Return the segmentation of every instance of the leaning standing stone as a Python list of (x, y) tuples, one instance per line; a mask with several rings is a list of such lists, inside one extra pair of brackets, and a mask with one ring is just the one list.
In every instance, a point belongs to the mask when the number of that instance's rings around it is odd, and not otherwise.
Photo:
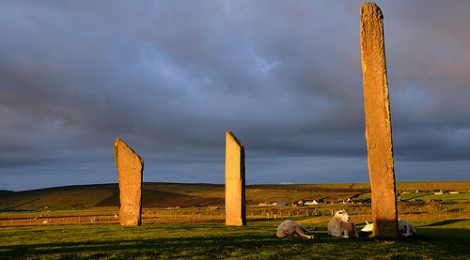
[(393, 156), (392, 133), (388, 86), (386, 68), (384, 36), (383, 25), (383, 15), (379, 7), (374, 3), (364, 3), (361, 8), (360, 31), (360, 37), (362, 64), (365, 107), (366, 127), (366, 135), (368, 155), (368, 163), (369, 173), (372, 195), (372, 215), (374, 222), (374, 235), (381, 237), (389, 237), (394, 238), (398, 237), (397, 216), (397, 209), (395, 191), (394, 160)]
[(144, 163), (143, 159), (132, 150), (125, 142), (118, 138), (116, 138), (114, 145), (114, 152), (116, 165), (118, 173), (118, 177), (120, 194), (120, 224), (123, 226), (137, 226), (141, 225), (142, 199), (142, 189), (143, 169)]

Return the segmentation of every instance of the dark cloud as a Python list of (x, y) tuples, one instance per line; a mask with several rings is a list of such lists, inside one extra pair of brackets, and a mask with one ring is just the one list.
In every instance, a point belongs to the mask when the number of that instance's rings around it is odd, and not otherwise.
[[(250, 183), (367, 181), (367, 171), (361, 67), (359, 43), (359, 3), (339, 3), (327, 1), (260, 1), (250, 2), (228, 1), (140, 1), (136, 3), (96, 1), (90, 3), (69, 1), (46, 2), (28, 1), (1, 1), (0, 6), (0, 114), (2, 120), (0, 162), (1, 189), (21, 189), (59, 185), (116, 181), (112, 149), (114, 137), (121, 137), (144, 157), (146, 164), (145, 181), (223, 182), (225, 130), (232, 130), (246, 146), (248, 179)], [(466, 2), (383, 1), (378, 3), (385, 15), (386, 46), (397, 172), (401, 180), (419, 180), (424, 169), (428, 169), (429, 179), (463, 179), (466, 164), (470, 159), (470, 128), (468, 119), (470, 90), (470, 74), (466, 72), (470, 62), (470, 34), (465, 30), (467, 6)], [(445, 165), (448, 174), (444, 174), (441, 166), (429, 167), (431, 163)], [(39, 176), (47, 176), (54, 181), (39, 182)]]

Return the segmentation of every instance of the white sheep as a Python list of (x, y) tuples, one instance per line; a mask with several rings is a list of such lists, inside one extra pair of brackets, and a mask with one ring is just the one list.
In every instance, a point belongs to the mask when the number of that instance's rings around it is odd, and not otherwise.
[(327, 227), (328, 229), (328, 234), (333, 236), (340, 237), (349, 238), (349, 236), (359, 237), (358, 236), (358, 234), (356, 230), (355, 224), (351, 221), (349, 216), (347, 212), (343, 209), (344, 210), (336, 211), (334, 216), (333, 217), (329, 222)]
[(314, 239), (317, 237), (315, 233), (314, 234), (312, 230), (308, 230), (296, 222), (292, 220), (287, 220), (283, 222), (278, 226), (276, 236), (280, 238), (285, 238), (283, 237), (292, 238), (304, 237), (310, 239)]
[[(416, 235), (416, 231), (413, 226), (409, 221), (398, 218), (398, 230), (401, 235), (405, 237), (412, 236)], [(373, 223), (370, 223), (366, 221), (366, 226), (360, 230), (363, 232), (372, 232), (373, 230)]]

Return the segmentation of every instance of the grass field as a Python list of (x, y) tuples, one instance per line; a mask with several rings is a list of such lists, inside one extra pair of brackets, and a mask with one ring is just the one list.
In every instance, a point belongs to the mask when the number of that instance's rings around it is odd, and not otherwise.
[(116, 259), (171, 259), (180, 258), (203, 259), (352, 259), (468, 259), (470, 255), (470, 219), (456, 219), (438, 222), (430, 221), (421, 222), (416, 226), (419, 236), (411, 239), (403, 239), (394, 241), (369, 238), (356, 238), (346, 239), (327, 236), (325, 224), (317, 225), (319, 238), (314, 240), (290, 239), (280, 239), (275, 237), (275, 231), (280, 220), (251, 221), (246, 227), (227, 227), (221, 223), (207, 224), (151, 224), (138, 227), (122, 227), (118, 225), (61, 225), (18, 227), (4, 227), (0, 229), (0, 254), (2, 259), (95, 259), (99, 258)]
[[(363, 226), (365, 220), (371, 220), (370, 204), (322, 204), (306, 207), (277, 206), (260, 207), (256, 204), (261, 201), (294, 201), (298, 199), (311, 199), (328, 198), (334, 201), (358, 194), (362, 197), (370, 196), (368, 184), (284, 185), (252, 185), (247, 188), (248, 205), (247, 212), (248, 225), (244, 227), (228, 227), (224, 225), (223, 185), (149, 183), (144, 185), (143, 225), (139, 227), (121, 227), (118, 223), (118, 190), (116, 184), (65, 187), (23, 192), (1, 192), (0, 208), (25, 209), (35, 209), (30, 212), (8, 212), (0, 215), (0, 259), (173, 259), (177, 258), (208, 259), (470, 259), (470, 202), (466, 199), (470, 182), (441, 182), (437, 183), (406, 183), (397, 185), (397, 189), (410, 192), (402, 194), (398, 207), (400, 217), (411, 221), (417, 229), (418, 237), (395, 240), (384, 240), (366, 237), (345, 239), (327, 236), (326, 227), (332, 211), (345, 208), (359, 228)], [(275, 238), (276, 228), (284, 219), (293, 219), (308, 227), (316, 227), (320, 238), (313, 240)], [(459, 190), (459, 194), (434, 195), (430, 190)], [(442, 202), (428, 202), (434, 196), (438, 196)]]

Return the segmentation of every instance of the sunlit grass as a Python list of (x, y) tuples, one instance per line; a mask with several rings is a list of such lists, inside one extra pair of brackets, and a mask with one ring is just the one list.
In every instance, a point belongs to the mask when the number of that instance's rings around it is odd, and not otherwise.
[[(326, 225), (331, 215), (331, 211), (345, 208), (359, 227), (363, 226), (366, 220), (371, 221), (371, 209), (369, 204), (320, 204), (308, 207), (261, 207), (249, 205), (247, 209), (248, 227), (228, 227), (224, 225), (225, 212), (223, 207), (184, 207), (176, 209), (158, 208), (143, 208), (143, 227), (122, 227), (118, 225), (119, 207), (111, 205), (75, 210), (63, 200), (55, 200), (63, 204), (60, 210), (44, 209), (40, 212), (13, 213), (0, 215), (0, 225), (13, 227), (0, 227), (0, 259), (176, 259), (180, 258), (201, 259), (404, 259), (470, 259), (468, 247), (470, 243), (470, 204), (466, 201), (438, 203), (398, 203), (399, 216), (414, 223), (419, 235), (413, 238), (394, 240), (384, 240), (369, 238), (354, 238), (350, 239), (334, 238), (327, 235)], [(255, 187), (248, 188), (249, 199), (264, 201), (273, 199), (290, 201), (300, 198), (313, 198), (322, 194), (344, 195), (343, 189), (367, 189), (367, 184), (339, 184), (333, 185), (292, 185)], [(289, 217), (308, 227), (317, 227), (319, 238), (315, 240), (281, 239), (275, 237), (276, 226)], [(198, 189), (198, 185), (190, 185), (183, 190), (186, 194), (206, 197), (223, 195), (222, 187), (208, 185), (207, 190)], [(148, 189), (160, 189), (160, 186), (169, 191), (181, 186), (177, 184), (151, 184)], [(426, 186), (426, 190), (437, 188), (451, 183), (439, 183)], [(86, 186), (87, 191), (94, 194), (95, 188)], [(414, 189), (415, 183), (405, 185), (407, 189)], [(84, 203), (93, 205), (87, 195)], [(94, 217), (99, 217), (99, 221), (89, 222)], [(42, 225), (44, 220), (51, 220), (49, 224)], [(24, 197), (22, 203), (33, 199)], [(317, 192), (312, 192), (313, 186)], [(62, 188), (56, 191), (63, 192)]]
[[(109, 258), (116, 259), (152, 259), (159, 258), (170, 259), (181, 258), (204, 259), (277, 259), (281, 258), (292, 259), (331, 259), (335, 258), (346, 259), (394, 259), (399, 258), (422, 259), (465, 259), (470, 257), (468, 247), (470, 240), (470, 220), (425, 221), (416, 223), (419, 236), (415, 238), (392, 241), (365, 238), (355, 239), (332, 238), (327, 235), (325, 225), (317, 225), (319, 236), (317, 240), (281, 239), (275, 237), (275, 230), (281, 220), (255, 221), (244, 227), (228, 227), (222, 224), (151, 224), (138, 227), (122, 227), (118, 225), (61, 225), (18, 227), (0, 227), (0, 254), (2, 259), (25, 259), (29, 258), (48, 259), (78, 258), (83, 259)], [(309, 219), (298, 220), (307, 224), (313, 222)]]

